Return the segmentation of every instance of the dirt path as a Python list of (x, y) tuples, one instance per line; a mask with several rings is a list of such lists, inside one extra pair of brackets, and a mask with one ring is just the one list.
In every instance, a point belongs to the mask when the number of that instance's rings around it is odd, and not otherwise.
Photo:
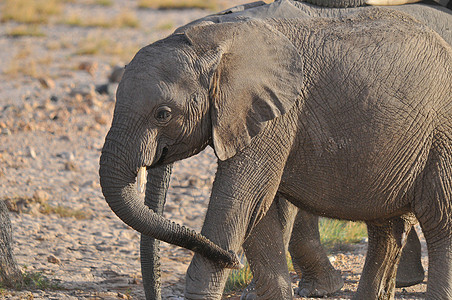
[[(101, 194), (98, 177), (98, 164), (101, 147), (110, 122), (114, 105), (115, 83), (103, 87), (105, 93), (96, 92), (96, 88), (107, 83), (115, 65), (123, 66), (139, 48), (169, 34), (174, 28), (210, 13), (204, 10), (165, 10), (137, 9), (137, 1), (115, 0), (111, 6), (94, 5), (94, 0), (68, 1), (57, 15), (52, 16), (47, 24), (39, 25), (38, 29), (44, 36), (11, 37), (12, 33), (24, 26), (13, 21), (0, 23), (0, 125), (0, 199), (9, 201), (14, 232), (16, 258), (23, 271), (34, 276), (40, 286), (47, 284), (44, 278), (52, 279), (52, 285), (45, 290), (0, 290), (0, 299), (143, 299), (138, 250), (139, 235), (126, 226), (110, 211)], [(216, 170), (215, 157), (210, 149), (199, 155), (176, 164), (165, 212), (165, 216), (200, 231), (211, 184)], [(163, 243), (163, 299), (182, 299), (185, 271), (191, 259), (191, 252)], [(343, 291), (328, 299), (349, 299), (356, 288), (364, 258), (363, 246), (352, 252), (333, 255), (334, 263), (342, 271), (347, 283)], [(139, 27), (92, 27), (70, 26), (63, 22), (75, 16), (80, 18), (113, 20), (125, 11), (139, 21)], [(419, 299), (425, 288), (425, 283), (414, 288), (398, 291), (398, 299)], [(226, 6), (232, 6), (240, 1), (224, 1)]]

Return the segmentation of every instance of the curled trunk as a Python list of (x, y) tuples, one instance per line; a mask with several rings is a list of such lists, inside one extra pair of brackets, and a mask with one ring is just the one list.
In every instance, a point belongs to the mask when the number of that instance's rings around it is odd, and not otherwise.
[(202, 235), (196, 232), (169, 220), (154, 212), (147, 206), (143, 202), (139, 197), (136, 190), (136, 173), (131, 172), (130, 166), (126, 165), (123, 158), (116, 154), (118, 147), (115, 146), (113, 142), (107, 140), (102, 151), (99, 174), (102, 191), (107, 202), (115, 214), (123, 221), (131, 227), (141, 233), (146, 235), (196, 252), (224, 267), (229, 268), (240, 268), (240, 263), (236, 254), (227, 251), (221, 248)]

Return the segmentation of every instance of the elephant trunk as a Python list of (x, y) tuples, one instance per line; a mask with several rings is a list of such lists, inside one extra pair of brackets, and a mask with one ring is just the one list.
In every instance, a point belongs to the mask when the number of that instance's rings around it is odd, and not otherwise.
[(173, 222), (152, 211), (139, 197), (136, 190), (136, 173), (132, 172), (130, 167), (125, 163), (124, 159), (116, 154), (118, 147), (116, 143), (107, 138), (101, 154), (99, 172), (102, 191), (107, 202), (115, 214), (123, 221), (131, 227), (141, 233), (168, 243), (180, 246), (198, 253), (226, 268), (240, 268), (240, 263), (236, 254), (224, 250), (200, 234), (194, 231)]
[[(161, 289), (161, 278), (159, 241), (151, 237), (142, 234), (140, 244), (140, 257), (144, 291), (145, 291), (145, 298), (151, 300), (162, 300)], [(172, 172), (172, 163), (151, 169), (147, 174), (148, 178), (146, 185), (145, 204), (155, 212), (161, 215), (163, 214), (164, 206)]]

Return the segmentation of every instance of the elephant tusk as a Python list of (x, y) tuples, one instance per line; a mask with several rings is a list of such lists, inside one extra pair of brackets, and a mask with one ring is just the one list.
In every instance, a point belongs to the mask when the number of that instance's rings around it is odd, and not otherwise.
[(138, 172), (137, 177), (137, 189), (139, 193), (143, 193), (145, 189), (145, 187), (147, 180), (147, 172), (146, 167), (141, 167)]
[(398, 5), (409, 4), (419, 2), (422, 0), (365, 0), (365, 4), (375, 6), (381, 6)]

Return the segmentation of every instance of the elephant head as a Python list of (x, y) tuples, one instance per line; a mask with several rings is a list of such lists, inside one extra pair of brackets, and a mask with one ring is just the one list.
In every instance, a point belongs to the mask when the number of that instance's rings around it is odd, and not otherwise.
[(153, 168), (189, 157), (201, 151), (208, 145), (212, 145), (218, 158), (225, 161), (250, 143), (252, 138), (257, 135), (267, 122), (291, 109), (300, 93), (301, 77), (301, 63), (299, 54), (287, 38), (261, 21), (202, 25), (189, 28), (183, 33), (175, 34), (141, 49), (127, 67), (118, 88), (113, 120), (102, 150), (99, 173), (102, 191), (111, 209), (127, 224), (143, 234), (195, 251), (225, 267), (238, 267), (240, 263), (236, 255), (222, 249), (203, 236), (158, 215), (145, 205), (136, 192), (136, 179), (140, 169)]

